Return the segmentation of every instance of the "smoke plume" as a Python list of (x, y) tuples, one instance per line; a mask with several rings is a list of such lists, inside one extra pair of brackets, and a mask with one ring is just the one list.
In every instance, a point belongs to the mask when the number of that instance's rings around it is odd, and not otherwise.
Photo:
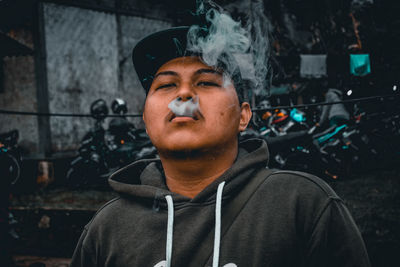
[(269, 22), (263, 12), (263, 5), (262, 1), (250, 4), (250, 12), (248, 15), (248, 22), (243, 26), (240, 21), (236, 21), (227, 13), (223, 11), (221, 7), (210, 1), (206, 1), (199, 4), (197, 10), (197, 15), (203, 19), (203, 22), (196, 25), (191, 26), (188, 32), (188, 36), (187, 49), (192, 52), (200, 54), (204, 63), (210, 66), (218, 68), (223, 67), (225, 75), (225, 83), (231, 81), (226, 76), (233, 77), (239, 73), (241, 77), (247, 84), (251, 86), (254, 93), (258, 94), (267, 87), (267, 82), (269, 75)]

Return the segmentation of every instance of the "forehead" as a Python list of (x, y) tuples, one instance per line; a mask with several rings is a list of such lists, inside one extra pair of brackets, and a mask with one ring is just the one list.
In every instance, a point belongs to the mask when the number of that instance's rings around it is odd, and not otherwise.
[(199, 57), (195, 56), (190, 56), (188, 57), (183, 57), (175, 58), (163, 64), (157, 71), (156, 75), (161, 72), (166, 71), (173, 69), (189, 69), (187, 68), (196, 69), (202, 68), (205, 69), (215, 69), (203, 63)]

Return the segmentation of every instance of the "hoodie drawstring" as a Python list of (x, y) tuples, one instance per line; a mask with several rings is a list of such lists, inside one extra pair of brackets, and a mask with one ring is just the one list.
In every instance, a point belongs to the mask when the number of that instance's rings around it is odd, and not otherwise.
[[(216, 200), (215, 217), (215, 230), (214, 241), (213, 260), (212, 267), (218, 267), (219, 261), (220, 246), (221, 230), (221, 213), (222, 199), (223, 189), (226, 182), (223, 182), (218, 185)], [(172, 250), (173, 232), (174, 209), (173, 200), (169, 194), (165, 196), (167, 202), (168, 210), (167, 234), (166, 253), (166, 267), (171, 267)]]
[(213, 262), (212, 267), (218, 267), (219, 261), (220, 244), (221, 224), (221, 214), (222, 198), (223, 188), (225, 184), (225, 182), (223, 182), (219, 184), (217, 191), (216, 205), (215, 214), (215, 228), (214, 243)]
[(173, 228), (174, 212), (174, 208), (172, 196), (168, 195), (166, 196), (165, 197), (167, 202), (168, 208), (168, 213), (167, 230), (167, 234), (166, 253), (166, 267), (171, 267), (172, 248), (173, 234)]

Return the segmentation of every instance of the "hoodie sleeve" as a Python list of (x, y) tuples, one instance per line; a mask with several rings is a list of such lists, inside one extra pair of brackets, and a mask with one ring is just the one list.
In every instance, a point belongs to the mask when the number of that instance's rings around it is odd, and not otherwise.
[(348, 210), (344, 205), (341, 200), (336, 199), (332, 199), (325, 207), (316, 223), (310, 239), (309, 241), (307, 255), (307, 262), (306, 266), (314, 267), (323, 266), (362, 267), (369, 267), (370, 264), (367, 252), (361, 235), (353, 219)]
[(82, 266), (86, 267), (97, 266), (95, 253), (92, 252), (88, 250), (88, 248), (84, 246), (84, 243), (87, 237), (87, 229), (86, 226), (80, 237), (77, 245), (73, 254), (72, 259), (70, 265), (70, 267), (78, 267)]

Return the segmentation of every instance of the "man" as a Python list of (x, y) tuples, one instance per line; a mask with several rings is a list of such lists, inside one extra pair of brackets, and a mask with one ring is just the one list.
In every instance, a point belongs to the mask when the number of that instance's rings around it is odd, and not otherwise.
[(103, 206), (85, 228), (73, 256), (71, 266), (222, 266), (227, 267), (242, 266), (369, 266), (368, 257), (360, 233), (341, 199), (323, 182), (317, 178), (307, 174), (284, 171), (277, 172), (267, 169), (268, 151), (266, 143), (260, 140), (250, 140), (238, 145), (238, 134), (246, 129), (251, 117), (251, 110), (248, 103), (241, 100), (242, 85), (240, 72), (227, 72), (226, 64), (206, 65), (202, 54), (187, 48), (188, 27), (178, 27), (153, 34), (138, 43), (133, 52), (133, 61), (140, 80), (147, 93), (143, 117), (149, 137), (159, 152), (160, 160), (141, 160), (126, 167), (111, 176), (109, 183), (120, 196)]

